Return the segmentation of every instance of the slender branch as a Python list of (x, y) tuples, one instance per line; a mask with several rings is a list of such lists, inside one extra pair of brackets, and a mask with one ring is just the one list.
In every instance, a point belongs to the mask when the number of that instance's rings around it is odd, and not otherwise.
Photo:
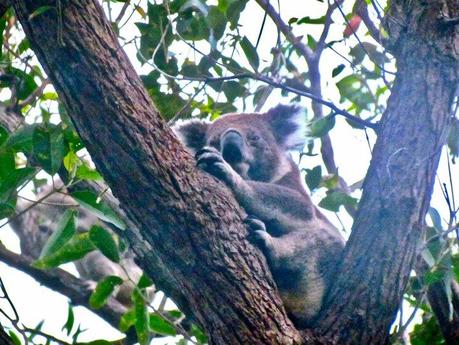
[(259, 5), (263, 8), (283, 34), (287, 39), (290, 42), (298, 49), (307, 61), (313, 60), (314, 56), (314, 52), (308, 46), (301, 42), (301, 39), (295, 36), (288, 25), (285, 23), (268, 0), (256, 0)]
[(317, 47), (314, 53), (317, 57), (321, 57), (320, 56), (326, 46), (325, 41), (328, 36), (329, 30), (332, 23), (332, 21), (331, 17), (333, 13), (336, 9), (338, 5), (336, 1), (335, 3), (329, 5), (326, 12), (325, 17), (325, 21), (323, 30), (319, 39), (317, 43)]
[(268, 77), (262, 75), (249, 72), (242, 73), (229, 76), (217, 77), (178, 77), (171, 75), (164, 71), (163, 71), (151, 61), (145, 60), (166, 77), (178, 80), (184, 80), (197, 81), (207, 83), (219, 81), (224, 81), (238, 79), (252, 79), (260, 81), (277, 88), (308, 98), (333, 110), (334, 115), (341, 115), (359, 125), (377, 130), (378, 124), (367, 121), (357, 117), (348, 112), (337, 107), (334, 103), (327, 101), (313, 93), (300, 90), (297, 89), (276, 81)]
[(385, 41), (381, 35), (380, 31), (376, 26), (369, 16), (368, 8), (367, 3), (363, 0), (357, 0), (356, 7), (356, 13), (361, 17), (369, 32), (372, 38), (376, 41), (382, 45), (384, 45)]
[[(360, 38), (354, 30), (352, 28), (352, 33), (354, 37), (355, 37), (362, 49), (368, 57), (377, 67), (381, 69), (382, 72), (394, 75), (397, 73), (390, 71), (386, 70), (386, 69), (375, 61), (373, 59), (371, 55), (368, 51), (365, 46), (362, 42)], [(339, 2), (335, 0), (335, 2), (339, 11), (344, 19), (347, 25), (350, 26), (350, 23), (339, 3)], [(385, 81), (386, 85), (389, 84), (387, 83), (389, 82)]]
[(36, 99), (42, 95), (45, 88), (50, 83), (48, 79), (46, 79), (42, 81), (41, 85), (36, 88), (29, 96), (22, 101), (18, 103), (18, 105), (19, 109), (32, 104)]
[(123, 6), (119, 14), (115, 20), (115, 23), (118, 25), (124, 16), (128, 7), (129, 7), (130, 1), (126, 1)]
[(77, 305), (81, 305), (95, 312), (117, 329), (121, 317), (128, 309), (124, 306), (113, 297), (109, 297), (108, 301), (101, 309), (94, 311), (89, 304), (89, 297), (92, 291), (88, 287), (88, 283), (59, 268), (49, 270), (45, 271), (32, 266), (33, 259), (25, 256), (17, 254), (9, 250), (4, 246), (0, 244), (0, 260), (6, 264), (19, 270), (29, 275), (41, 284), (68, 297), (73, 304)]
[[(84, 345), (88, 343), (78, 343), (80, 342), (75, 343), (71, 343), (67, 342), (55, 337), (55, 336), (51, 335), (40, 330), (35, 329), (26, 327), (25, 330), (26, 332), (31, 334), (32, 335), (37, 335), (46, 338), (46, 339), (57, 343), (63, 345)], [(124, 345), (125, 344), (123, 340), (122, 339), (118, 340), (110, 341), (104, 340), (104, 344), (120, 345)]]

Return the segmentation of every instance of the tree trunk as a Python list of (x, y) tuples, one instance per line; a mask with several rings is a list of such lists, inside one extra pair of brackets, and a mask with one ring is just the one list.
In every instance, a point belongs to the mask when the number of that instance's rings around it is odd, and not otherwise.
[(214, 344), (246, 344), (250, 343), (287, 344), (300, 342), (300, 336), (287, 318), (273, 282), (263, 258), (246, 240), (246, 231), (241, 222), (243, 214), (228, 190), (214, 179), (197, 170), (193, 158), (187, 154), (154, 108), (149, 96), (127, 58), (97, 2), (84, 0), (60, 1), (61, 6), (54, 11), (46, 11), (29, 20), (29, 16), (41, 6), (57, 4), (54, 0), (43, 1), (28, 0), (14, 2), (15, 10), (36, 54), (58, 92), (99, 170), (112, 188), (129, 218), (140, 231), (128, 230), (126, 235), (138, 259), (139, 264), (184, 310), (191, 310)]
[(325, 307), (317, 323), (324, 334), (330, 336), (340, 344), (385, 344), (388, 340), (389, 328), (394, 319), (406, 285), (423, 231), (426, 212), (428, 208), (438, 162), (451, 116), (451, 109), (458, 81), (458, 53), (459, 41), (458, 28), (454, 26), (445, 27), (437, 17), (441, 12), (456, 18), (459, 14), (459, 3), (452, 0), (444, 8), (439, 8), (440, 1), (425, 3), (401, 0), (392, 2), (387, 21), (391, 44), (390, 48), (397, 59), (397, 77), (378, 134), (378, 138), (374, 148), (372, 161), (363, 188), (363, 194), (353, 228), (333, 286), (327, 298)]

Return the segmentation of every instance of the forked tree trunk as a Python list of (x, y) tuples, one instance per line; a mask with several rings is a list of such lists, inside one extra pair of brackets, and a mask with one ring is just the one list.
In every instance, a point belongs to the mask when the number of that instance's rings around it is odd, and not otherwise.
[[(241, 223), (242, 212), (230, 194), (220, 183), (195, 169), (193, 160), (182, 148), (153, 107), (150, 99), (124, 53), (96, 1), (82, 0), (60, 0), (61, 10), (44, 12), (30, 20), (28, 16), (43, 5), (56, 5), (54, 0), (25, 0), (14, 2), (14, 7), (34, 50), (57, 90), (98, 168), (114, 191), (134, 226), (126, 235), (142, 266), (149, 275), (184, 308), (191, 311), (215, 344), (287, 344), (301, 342), (300, 336), (286, 316), (270, 275), (262, 258), (245, 239), (246, 232)], [(444, 57), (444, 49), (425, 44), (426, 37), (418, 35), (425, 29), (429, 40), (451, 43), (454, 37), (452, 29), (444, 31), (440, 35), (424, 16), (416, 17), (417, 2), (406, 1), (406, 9), (391, 15), (403, 15), (404, 30), (411, 31), (411, 35), (402, 32), (394, 44), (399, 73), (379, 135), (355, 226), (334, 286), (319, 324), (324, 334), (334, 336), (340, 344), (383, 344), (386, 340), (387, 330), (398, 306), (414, 257), (433, 183), (433, 177), (445, 135), (457, 74), (457, 56)], [(393, 1), (394, 6), (405, 2)]]
[(445, 1), (445, 8), (439, 6), (443, 1), (432, 1), (430, 5), (419, 1), (392, 1), (387, 20), (387, 29), (390, 35), (391, 49), (397, 60), (397, 76), (381, 124), (370, 167), (364, 183), (362, 199), (336, 280), (328, 296), (325, 308), (318, 323), (323, 333), (334, 338), (340, 344), (385, 344), (388, 340), (389, 328), (394, 319), (410, 274), (424, 228), (425, 215), (429, 205), (439, 159), (451, 118), (453, 101), (459, 81), (459, 35), (457, 26), (442, 24), (438, 16), (443, 13), (452, 17), (459, 16), (459, 1)]
[(119, 44), (97, 1), (78, 0), (60, 1), (61, 7), (29, 18), (41, 6), (57, 4), (54, 0), (14, 1), (14, 8), (37, 56), (59, 94), (99, 170), (111, 187), (138, 232), (131, 230), (126, 236), (138, 258), (139, 264), (154, 280), (156, 284), (177, 301), (181, 308), (191, 311), (215, 344), (243, 344), (256, 343), (277, 344), (300, 343), (301, 337), (286, 316), (283, 307), (263, 257), (246, 240), (246, 230), (242, 223), (242, 212), (228, 190), (214, 179), (196, 169), (194, 160), (182, 147), (155, 109), (148, 94)]

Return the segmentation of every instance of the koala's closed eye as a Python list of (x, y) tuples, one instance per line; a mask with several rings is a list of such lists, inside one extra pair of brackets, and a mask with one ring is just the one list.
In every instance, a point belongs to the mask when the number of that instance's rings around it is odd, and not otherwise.
[(260, 136), (258, 134), (254, 133), (249, 133), (247, 136), (247, 138), (249, 141), (256, 142), (260, 140)]

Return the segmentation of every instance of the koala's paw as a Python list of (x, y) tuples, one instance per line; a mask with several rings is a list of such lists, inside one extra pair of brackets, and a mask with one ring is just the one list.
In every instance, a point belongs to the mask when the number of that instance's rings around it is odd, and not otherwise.
[(216, 149), (212, 147), (205, 147), (198, 151), (195, 156), (197, 162), (197, 166), (207, 172), (221, 180), (227, 182), (231, 182), (233, 173), (233, 169), (231, 167), (223, 158), (221, 153)]
[(272, 238), (270, 234), (266, 231), (266, 227), (264, 223), (260, 220), (256, 218), (248, 216), (244, 221), (246, 225), (249, 232), (248, 240), (253, 244), (260, 248), (266, 255), (271, 252), (273, 247), (272, 242)]

